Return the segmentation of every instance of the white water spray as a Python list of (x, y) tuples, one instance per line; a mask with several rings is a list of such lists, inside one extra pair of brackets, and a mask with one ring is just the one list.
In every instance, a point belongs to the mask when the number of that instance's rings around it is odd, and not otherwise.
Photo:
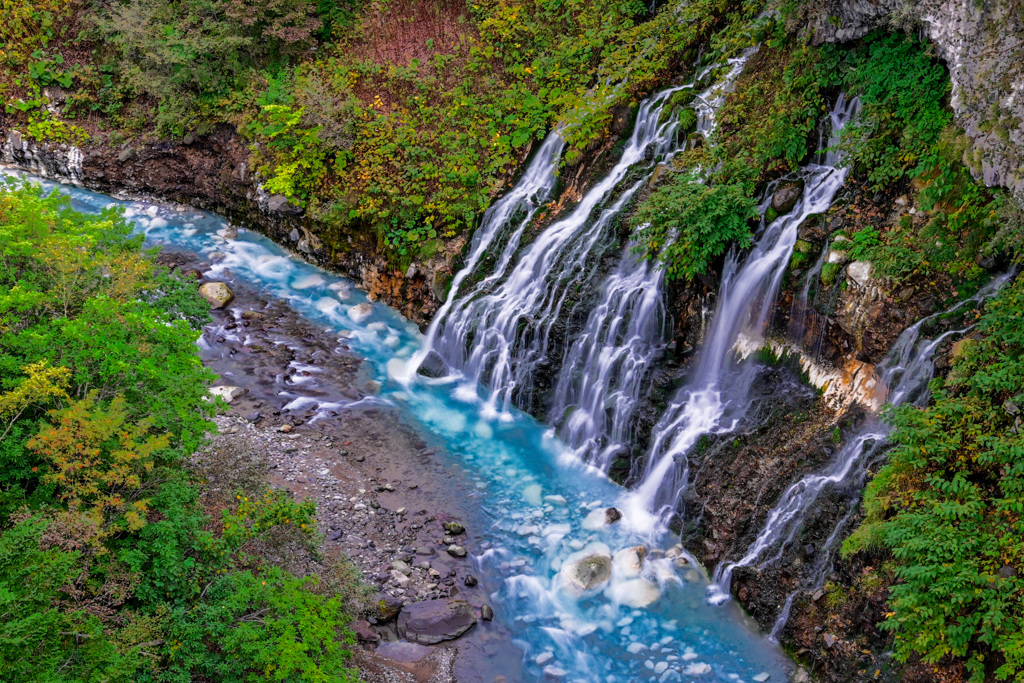
[(557, 169), (564, 143), (556, 130), (549, 134), (522, 176), (513, 189), (486, 211), (480, 226), (474, 234), (469, 256), (464, 266), (454, 277), (445, 301), (431, 321), (422, 346), (408, 363), (402, 381), (407, 384), (413, 379), (423, 362), (432, 352), (439, 328), (451, 309), (458, 296), (461, 284), (474, 270), (502, 232), (518, 217), (519, 221), (503, 251), (492, 275), (485, 283), (504, 272), (516, 249), (523, 231), (531, 221), (537, 209), (548, 197), (555, 183)]
[[(859, 481), (861, 486), (854, 487), (859, 495), (870, 458), (883, 444), (889, 432), (888, 427), (876, 419), (871, 419), (848, 440), (832, 462), (822, 471), (805, 476), (788, 488), (769, 515), (762, 530), (741, 559), (735, 562), (719, 564), (709, 591), (709, 600), (714, 603), (724, 602), (729, 596), (734, 569), (753, 565), (766, 566), (781, 560), (787, 546), (795, 540), (810, 509), (824, 490), (844, 484)], [(950, 309), (926, 317), (904, 330), (894, 343), (881, 366), (883, 384), (888, 388), (888, 403), (894, 406), (908, 404), (924, 407), (929, 399), (928, 386), (934, 374), (933, 357), (936, 349), (950, 336), (963, 334), (971, 328), (950, 330), (931, 340), (920, 340), (922, 326), (938, 317), (948, 315), (971, 303), (977, 304), (997, 292), (1013, 275), (1007, 274), (995, 279), (973, 296), (960, 302)], [(836, 543), (841, 539), (841, 531), (850, 517), (849, 512), (840, 521), (818, 553), (817, 572), (823, 581)], [(778, 634), (788, 618), (793, 595), (790, 595), (772, 631), (773, 636)], [(762, 557), (772, 548), (776, 551), (762, 562)]]
[[(626, 248), (617, 267), (604, 282), (601, 301), (590, 313), (583, 331), (568, 350), (557, 383), (548, 422), (558, 427), (559, 434), (580, 459), (586, 460), (606, 473), (617, 456), (633, 442), (634, 415), (641, 402), (648, 372), (665, 347), (665, 312), (662, 291), (664, 269), (662, 264), (644, 260)], [(753, 50), (729, 61), (730, 70), (709, 88), (695, 97), (693, 105), (698, 117), (696, 132), (707, 139), (715, 128), (715, 115)]]
[(841, 96), (830, 114), (831, 133), (822, 163), (813, 163), (801, 170), (806, 189), (792, 212), (779, 218), (766, 227), (755, 246), (742, 262), (733, 254), (726, 260), (716, 312), (695, 369), (655, 427), (642, 479), (624, 503), (632, 523), (656, 532), (662, 529), (676, 507), (689, 476), (687, 455), (702, 435), (733, 430), (742, 414), (753, 377), (748, 365), (731, 363), (730, 353), (741, 331), (751, 338), (761, 337), (796, 240), (798, 226), (810, 215), (826, 211), (848, 174), (837, 153), (832, 150), (842, 129), (859, 111), (859, 102)]
[(569, 216), (552, 224), (529, 244), (512, 264), (528, 221), (522, 223), (507, 244), (497, 267), (482, 281), (455, 300), (435, 320), (430, 349), (446, 366), (449, 378), (460, 382), (457, 394), (464, 399), (476, 399), (481, 384), (490, 387), (482, 412), (485, 416), (508, 415), (517, 390), (526, 391), (533, 385), (532, 378), (538, 367), (548, 363), (552, 329), (559, 319), (567, 299), (591, 276), (596, 248), (607, 239), (611, 224), (645, 180), (646, 174), (613, 196), (635, 166), (665, 157), (673, 151), (677, 121), (674, 116), (661, 123), (661, 113), (679, 87), (666, 90), (646, 100), (639, 109), (633, 134), (615, 167), (596, 185), (588, 191)]

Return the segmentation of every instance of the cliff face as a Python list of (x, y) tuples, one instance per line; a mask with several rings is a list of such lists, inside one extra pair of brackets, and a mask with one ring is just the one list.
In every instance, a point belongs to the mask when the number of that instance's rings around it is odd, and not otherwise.
[(953, 88), (951, 102), (959, 123), (974, 143), (964, 156), (964, 163), (989, 186), (1006, 186), (1019, 198), (1024, 198), (1024, 38), (1024, 5), (1016, 0), (825, 0), (806, 17), (806, 32), (814, 42), (843, 42), (859, 38), (878, 27), (918, 27), (932, 42), (949, 69)]
[(98, 191), (121, 196), (150, 196), (179, 202), (222, 214), (241, 225), (255, 229), (300, 254), (303, 258), (346, 275), (375, 299), (379, 298), (419, 324), (427, 323), (445, 296), (445, 286), (462, 243), (450, 245), (449, 253), (440, 253), (427, 263), (413, 263), (404, 270), (394, 267), (382, 252), (376, 234), (369, 230), (349, 231), (340, 236), (333, 236), (330, 247), (317, 237), (326, 228), (306, 218), (302, 210), (280, 196), (272, 196), (263, 191), (250, 168), (249, 150), (231, 126), (223, 125), (210, 134), (178, 141), (165, 141), (112, 147), (99, 138), (97, 143), (80, 149), (66, 144), (38, 144), (13, 129), (0, 138), (0, 161), (45, 177), (73, 183)]

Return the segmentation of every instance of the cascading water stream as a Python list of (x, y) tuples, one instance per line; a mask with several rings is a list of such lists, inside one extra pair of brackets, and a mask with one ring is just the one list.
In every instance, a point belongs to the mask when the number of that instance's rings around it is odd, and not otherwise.
[[(583, 331), (567, 351), (557, 382), (548, 422), (557, 427), (559, 435), (579, 457), (607, 473), (615, 458), (633, 442), (634, 414), (640, 403), (648, 371), (664, 349), (665, 311), (661, 287), (664, 279), (664, 266), (639, 258), (631, 249), (625, 249), (617, 267), (602, 284), (603, 293), (600, 302), (590, 313)], [(696, 132), (707, 139), (715, 128), (715, 114), (724, 101), (727, 91), (742, 71), (751, 51), (729, 61), (730, 69), (722, 78), (694, 99), (698, 120)]]
[[(732, 563), (722, 563), (716, 570), (709, 592), (709, 600), (714, 604), (728, 600), (732, 576), (736, 568), (754, 565), (767, 566), (781, 559), (787, 546), (795, 540), (808, 513), (822, 492), (829, 488), (856, 482), (861, 485), (849, 487), (859, 496), (871, 458), (882, 449), (888, 433), (888, 426), (876, 419), (869, 419), (842, 447), (834, 460), (823, 471), (805, 476), (787, 489), (768, 516), (762, 530), (741, 559)], [(963, 334), (971, 328), (949, 330), (930, 340), (920, 340), (922, 327), (938, 317), (948, 315), (971, 303), (977, 304), (997, 292), (1013, 275), (1007, 274), (996, 278), (973, 296), (962, 301), (949, 309), (926, 317), (904, 330), (894, 343), (880, 367), (882, 382), (888, 391), (887, 402), (894, 406), (907, 404), (925, 406), (929, 398), (928, 386), (934, 374), (933, 356), (936, 349), (950, 336)], [(851, 504), (848, 513), (841, 519), (817, 553), (815, 585), (823, 580), (835, 545), (842, 537), (842, 531), (856, 507)], [(772, 631), (773, 636), (777, 635), (788, 619), (794, 593), (788, 597)], [(766, 560), (758, 562), (772, 548), (776, 552)]]
[(537, 209), (548, 197), (554, 186), (564, 141), (556, 130), (549, 134), (520, 179), (512, 189), (484, 213), (480, 226), (474, 233), (470, 253), (463, 268), (458, 271), (451, 284), (445, 301), (430, 322), (423, 344), (410, 361), (405, 371), (404, 381), (407, 383), (413, 379), (424, 361), (431, 354), (439, 328), (457, 299), (462, 282), (473, 272), (500, 235), (508, 229), (514, 220), (518, 220), (490, 276), (476, 286), (487, 287), (504, 273), (518, 246), (524, 229), (529, 225)]
[(732, 431), (742, 415), (753, 375), (749, 364), (730, 362), (729, 356), (741, 331), (754, 338), (760, 337), (774, 303), (779, 284), (791, 256), (799, 225), (810, 215), (826, 211), (848, 174), (834, 148), (842, 129), (859, 111), (859, 100), (840, 97), (830, 115), (830, 136), (822, 163), (811, 163), (801, 171), (806, 189), (791, 213), (777, 219), (765, 228), (752, 250), (741, 263), (735, 252), (726, 260), (715, 314), (695, 369), (655, 427), (641, 481), (624, 501), (631, 522), (654, 533), (660, 532), (675, 509), (689, 475), (686, 456), (703, 434)]
[[(593, 264), (593, 253), (606, 237), (611, 223), (645, 181), (644, 177), (624, 188), (609, 206), (609, 202), (634, 167), (672, 154), (678, 120), (674, 117), (661, 121), (662, 112), (672, 94), (685, 86), (664, 90), (641, 103), (632, 135), (618, 162), (600, 182), (588, 191), (569, 216), (552, 224), (522, 250), (513, 266), (512, 261), (530, 219), (519, 224), (494, 271), (458, 298), (451, 294), (447, 309), (436, 317), (428, 346), (418, 355), (417, 366), (431, 353), (447, 368), (449, 379), (460, 382), (457, 393), (461, 399), (476, 400), (482, 384), (491, 388), (484, 402), (483, 415), (508, 415), (518, 390), (526, 392), (532, 384), (531, 379), (539, 366), (549, 361), (551, 329), (561, 316), (566, 299), (579, 283), (584, 282)], [(459, 283), (466, 278), (476, 263), (471, 264), (460, 274)]]

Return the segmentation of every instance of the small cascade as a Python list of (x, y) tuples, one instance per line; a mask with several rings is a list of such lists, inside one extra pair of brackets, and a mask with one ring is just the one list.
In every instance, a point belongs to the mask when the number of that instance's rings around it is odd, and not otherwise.
[[(818, 552), (814, 570), (814, 584), (823, 584), (836, 546), (844, 538), (842, 533), (856, 508), (855, 503), (863, 487), (869, 465), (884, 449), (889, 427), (877, 419), (870, 419), (846, 442), (833, 461), (822, 471), (805, 476), (790, 487), (782, 496), (769, 515), (762, 530), (741, 559), (733, 563), (719, 564), (709, 590), (709, 602), (718, 603), (728, 600), (732, 574), (736, 568), (754, 565), (767, 566), (780, 560), (788, 546), (796, 539), (811, 508), (825, 489), (848, 484), (853, 496), (847, 511)], [(930, 340), (920, 338), (922, 328), (936, 318), (948, 315), (970, 304), (976, 304), (993, 295), (1011, 278), (1013, 274), (1006, 274), (995, 279), (973, 296), (962, 301), (949, 309), (924, 318), (908, 328), (897, 338), (880, 367), (883, 383), (888, 389), (887, 402), (894, 406), (907, 404), (925, 406), (929, 398), (928, 386), (934, 373), (933, 357), (937, 348), (949, 337), (963, 334), (971, 328), (949, 330)], [(794, 593), (788, 598), (772, 632), (776, 636), (787, 620)], [(761, 560), (771, 550), (775, 551), (769, 558)]]
[(809, 332), (814, 334), (814, 342), (807, 345), (811, 358), (817, 358), (819, 354), (821, 341), (824, 331), (824, 326), (821, 317), (811, 304), (811, 290), (819, 278), (831, 247), (830, 240), (826, 239), (822, 250), (817, 260), (804, 276), (799, 293), (794, 299), (791, 307), (789, 322), (786, 335), (789, 341), (800, 345)]
[[(518, 248), (528, 221), (516, 228), (494, 271), (452, 301), (443, 314), (437, 316), (429, 350), (445, 367), (449, 380), (459, 381), (458, 396), (466, 400), (478, 400), (481, 384), (485, 387), (483, 415), (507, 416), (514, 401), (527, 407), (536, 369), (551, 362), (552, 330), (562, 317), (566, 303), (578, 295), (577, 289), (592, 278), (595, 258), (602, 244), (606, 244), (614, 220), (645, 181), (656, 161), (668, 159), (675, 150), (677, 117), (662, 121), (662, 113), (672, 94), (686, 86), (664, 90), (641, 103), (633, 133), (618, 162), (601, 181), (589, 190), (570, 214), (549, 226), (524, 248)], [(648, 170), (638, 178), (623, 186), (634, 167), (645, 165)]]
[(763, 230), (756, 244), (743, 261), (734, 252), (726, 261), (723, 271), (718, 304), (697, 365), (655, 427), (641, 481), (625, 503), (633, 519), (653, 530), (663, 525), (674, 511), (689, 474), (686, 456), (702, 435), (729, 431), (735, 428), (745, 408), (746, 398), (754, 376), (749, 364), (731, 362), (731, 353), (741, 332), (752, 338), (761, 337), (796, 240), (798, 226), (810, 215), (826, 211), (845, 179), (848, 170), (841, 167), (838, 153), (832, 150), (842, 129), (859, 112), (860, 100), (840, 97), (830, 115), (831, 133), (821, 163), (812, 163), (800, 170), (806, 189), (792, 212), (775, 220)]
[(432, 351), (442, 322), (448, 315), (456, 301), (462, 284), (469, 275), (473, 273), (485, 255), (502, 233), (510, 229), (514, 221), (518, 219), (491, 275), (477, 285), (477, 289), (490, 285), (504, 273), (518, 246), (524, 229), (530, 224), (537, 209), (549, 196), (555, 184), (558, 166), (564, 145), (564, 141), (556, 130), (549, 134), (520, 179), (512, 189), (485, 212), (480, 226), (474, 233), (470, 253), (463, 268), (454, 276), (445, 301), (431, 321), (421, 347), (405, 368), (405, 383), (411, 381)]
[[(557, 381), (549, 422), (557, 427), (559, 435), (578, 457), (607, 472), (617, 456), (633, 442), (634, 414), (641, 401), (648, 372), (665, 347), (665, 313), (662, 293), (663, 265), (640, 259), (631, 249), (625, 249), (616, 269), (602, 285), (603, 291), (601, 301), (590, 313), (583, 331), (568, 350)], [(715, 114), (721, 106), (730, 87), (741, 72), (751, 51), (729, 61), (730, 69), (725, 76), (695, 98), (693, 105), (698, 115), (697, 132), (707, 139), (715, 128)]]

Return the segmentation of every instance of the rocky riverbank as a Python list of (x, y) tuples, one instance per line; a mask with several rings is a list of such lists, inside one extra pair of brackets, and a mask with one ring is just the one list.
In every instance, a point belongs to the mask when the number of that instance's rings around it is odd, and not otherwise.
[[(513, 653), (506, 632), (494, 622), (486, 585), (475, 575), (468, 553), (477, 551), (475, 532), (486, 524), (473, 502), (477, 495), (440, 449), (399, 419), (396, 409), (375, 397), (376, 384), (364, 376), (361, 360), (349, 351), (342, 336), (307, 322), (287, 305), (221, 273), (216, 278), (231, 290), (229, 303), (213, 310), (214, 322), (207, 326), (200, 341), (202, 360), (222, 377), (213, 390), (230, 402), (227, 412), (217, 418), (219, 432), (194, 462), (213, 496), (228, 496), (254, 478), (287, 490), (300, 500), (316, 500), (323, 558), (348, 558), (366, 591), (354, 629), (358, 635), (357, 661), (367, 681), (492, 681), (517, 669), (517, 658), (502, 658), (501, 652)], [(203, 281), (209, 265), (187, 254), (164, 253), (162, 261)], [(282, 552), (279, 560), (300, 574), (322, 574), (327, 566), (296, 552)]]

